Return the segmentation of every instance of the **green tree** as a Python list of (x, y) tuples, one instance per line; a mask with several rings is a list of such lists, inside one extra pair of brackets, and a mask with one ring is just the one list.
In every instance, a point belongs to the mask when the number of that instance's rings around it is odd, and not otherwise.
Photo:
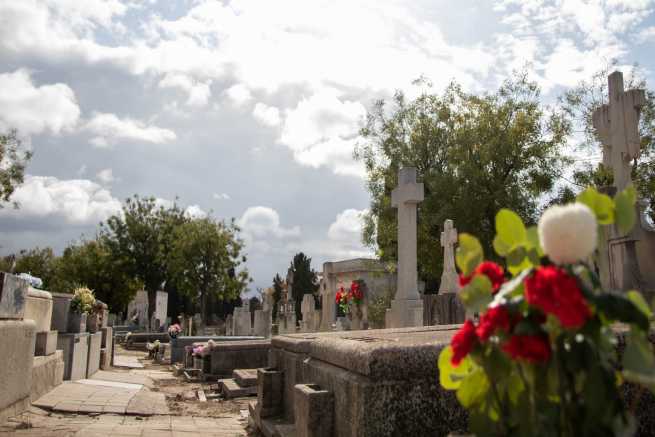
[[(563, 94), (560, 99), (563, 110), (573, 119), (576, 125), (580, 127), (583, 134), (581, 141), (577, 146), (580, 151), (590, 152), (595, 155), (592, 159), (596, 161), (601, 160), (602, 150), (601, 144), (596, 138), (592, 120), (593, 112), (608, 100), (608, 75), (617, 68), (614, 60), (594, 74), (589, 79), (583, 80), (574, 87)], [(640, 197), (648, 201), (648, 208), (651, 219), (655, 220), (655, 91), (648, 89), (648, 84), (639, 66), (634, 66), (625, 76), (625, 89), (644, 89), (646, 93), (646, 105), (642, 108), (639, 127), (639, 131), (641, 139), (641, 156), (633, 161), (632, 179)], [(612, 168), (606, 168), (601, 164), (587, 163), (576, 168), (573, 178), (573, 187), (569, 189), (574, 192), (579, 192), (587, 186), (605, 187), (613, 183)]]
[(274, 321), (278, 320), (277, 319), (278, 309), (279, 302), (281, 298), (283, 289), (283, 281), (279, 274), (276, 273), (275, 277), (273, 279), (273, 295), (272, 293), (273, 301), (273, 306), (272, 310), (273, 310), (272, 316)]
[(316, 272), (311, 269), (311, 258), (308, 258), (303, 252), (299, 252), (294, 257), (291, 263), (291, 269), (293, 273), (292, 296), (295, 303), (295, 308), (297, 320), (302, 320), (301, 306), (302, 300), (305, 294), (310, 294), (315, 295), (319, 286)]
[(149, 299), (149, 318), (154, 311), (156, 303), (156, 293), (166, 283), (172, 279), (168, 263), (174, 242), (175, 229), (189, 220), (184, 214), (183, 210), (175, 203), (169, 207), (158, 205), (153, 197), (142, 198), (136, 195), (127, 199), (122, 208), (122, 213), (110, 217), (106, 223), (101, 223), (101, 238), (128, 275), (137, 278), (143, 283)]
[(191, 297), (200, 304), (201, 312), (204, 320), (208, 320), (207, 307), (207, 300), (210, 294), (218, 297), (222, 300), (230, 300), (236, 298), (245, 290), (250, 278), (247, 270), (240, 268), (247, 258), (242, 254), (243, 244), (238, 237), (239, 229), (234, 222), (226, 223), (209, 218), (188, 220), (175, 228), (172, 237), (172, 244), (167, 263), (173, 280), (179, 291)]
[[(16, 129), (5, 133), (0, 133), (0, 160), (3, 164), (0, 168), (0, 208), (2, 208), (4, 202), (7, 202), (17, 186), (21, 184), (24, 180), (24, 173), (27, 162), (31, 159), (32, 153), (23, 149), (21, 140), (18, 138)], [(16, 208), (19, 205), (14, 202)]]
[(16, 262), (15, 273), (28, 273), (43, 280), (43, 289), (48, 290), (54, 276), (56, 263), (56, 258), (51, 247), (41, 248), (37, 248), (27, 250), (21, 250), (16, 257)]
[(76, 244), (69, 245), (63, 252), (62, 256), (54, 261), (53, 276), (49, 286), (51, 291), (70, 293), (77, 287), (83, 285), (93, 290), (96, 297), (108, 305), (113, 312), (125, 311), (127, 306), (138, 290), (142, 289), (143, 284), (129, 273), (129, 269), (118, 259), (114, 255), (103, 239), (98, 238), (93, 240), (83, 240)]
[[(560, 151), (571, 130), (571, 126), (562, 112), (545, 108), (540, 102), (540, 88), (523, 73), (508, 79), (495, 93), (476, 95), (464, 92), (460, 86), (454, 83), (448, 86), (441, 95), (431, 94), (429, 88), (415, 99), (408, 101), (402, 92), (396, 92), (391, 109), (384, 101), (378, 101), (368, 113), (366, 124), (360, 133), (365, 140), (356, 147), (355, 156), (365, 164), (368, 177), (367, 185), (372, 197), (370, 211), (364, 218), (363, 241), (371, 247), (377, 246), (381, 260), (393, 261), (397, 260), (397, 225), (396, 210), (391, 207), (391, 192), (397, 185), (397, 170), (404, 165), (418, 168), (418, 176), (425, 186), (425, 200), (418, 207), (418, 266), (420, 279), (426, 281), (428, 290), (436, 289), (442, 266), (440, 235), (445, 219), (453, 219), (459, 232), (471, 232), (481, 236), (481, 241), (492, 242), (495, 231), (495, 214), (501, 208), (506, 207), (518, 212), (528, 224), (536, 219), (538, 198), (552, 189), (566, 162)], [(492, 254), (489, 242), (486, 253)]]

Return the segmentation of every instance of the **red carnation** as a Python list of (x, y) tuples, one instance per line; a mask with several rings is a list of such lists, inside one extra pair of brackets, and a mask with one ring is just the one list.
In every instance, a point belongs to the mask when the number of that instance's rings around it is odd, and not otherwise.
[(515, 360), (523, 360), (534, 364), (548, 361), (551, 353), (550, 345), (546, 336), (542, 335), (515, 335), (501, 347), (507, 353)]
[(558, 318), (562, 326), (568, 328), (580, 328), (591, 315), (590, 309), (582, 294), (576, 279), (568, 274), (565, 270), (554, 266), (540, 267), (531, 277), (525, 281), (525, 295), (528, 303), (537, 307), (548, 314), (552, 314)]
[(509, 332), (510, 328), (510, 317), (508, 312), (504, 306), (496, 306), (491, 308), (490, 308), (481, 316), (479, 324), (476, 330), (476, 333), (481, 342), (486, 342), (490, 336), (494, 334), (497, 329), (501, 329), (506, 332)]
[(345, 296), (345, 291), (343, 287), (342, 287), (339, 289), (341, 290), (336, 293), (335, 302), (338, 304), (340, 304), (342, 300)]
[(454, 366), (458, 366), (461, 361), (469, 354), (477, 338), (475, 330), (475, 326), (469, 319), (464, 324), (454, 336), (451, 341), (451, 345), (453, 352), (451, 363)]
[(459, 275), (459, 283), (461, 287), (468, 285), (474, 276), (480, 274), (487, 276), (492, 284), (492, 294), (495, 294), (500, 288), (505, 281), (504, 272), (503, 268), (499, 265), (490, 261), (484, 261), (477, 266), (470, 276)]

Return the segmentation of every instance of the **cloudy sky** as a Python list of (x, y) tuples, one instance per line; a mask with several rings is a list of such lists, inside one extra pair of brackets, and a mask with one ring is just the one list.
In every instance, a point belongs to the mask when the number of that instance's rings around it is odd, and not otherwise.
[(190, 215), (212, 214), (220, 218), (236, 217), (243, 229), (254, 286), (268, 286), (275, 272), (284, 273), (293, 254), (301, 250), (311, 256), (318, 271), (322, 262), (371, 254), (360, 243), (360, 214), (369, 204), (361, 165), (351, 158), (363, 117), (374, 99), (390, 97), (395, 89), (416, 93), (410, 82), (423, 74), (440, 89), (453, 78), (475, 92), (494, 88), (515, 69), (529, 63), (532, 77), (540, 82), (547, 100), (594, 72), (610, 59), (643, 65), (650, 83), (655, 83), (655, 0), (501, 0), (327, 1), (103, 0), (0, 0), (0, 129), (15, 127), (35, 152), (24, 185), (14, 194), (21, 210), (0, 210), (0, 253), (46, 244), (60, 250), (82, 234), (93, 236), (98, 222), (116, 212), (125, 198), (135, 193), (169, 201), (178, 196)]

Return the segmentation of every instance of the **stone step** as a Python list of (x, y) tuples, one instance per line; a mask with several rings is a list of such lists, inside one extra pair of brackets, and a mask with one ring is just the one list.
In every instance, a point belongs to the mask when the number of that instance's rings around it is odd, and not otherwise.
[(296, 437), (295, 424), (287, 421), (281, 417), (274, 417), (261, 419), (261, 423), (257, 424), (256, 401), (249, 402), (249, 422), (254, 425), (257, 425), (258, 428), (265, 437)]
[(237, 382), (239, 386), (244, 387), (251, 387), (257, 385), (257, 369), (237, 369), (233, 371), (232, 378)]
[(243, 387), (239, 386), (237, 382), (233, 379), (222, 379), (218, 381), (221, 393), (228, 399), (257, 395), (257, 387)]

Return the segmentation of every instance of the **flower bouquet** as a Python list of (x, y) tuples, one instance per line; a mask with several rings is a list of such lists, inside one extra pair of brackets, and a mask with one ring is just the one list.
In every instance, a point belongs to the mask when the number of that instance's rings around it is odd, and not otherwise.
[(87, 316), (93, 309), (95, 302), (95, 298), (92, 291), (86, 287), (79, 287), (74, 290), (74, 295), (70, 303), (70, 311), (68, 319), (68, 331), (72, 333), (79, 333), (86, 332)]
[(181, 333), (182, 329), (180, 325), (176, 323), (168, 327), (168, 333), (169, 337), (174, 338), (172, 339), (177, 338), (180, 333)]
[(526, 227), (517, 214), (503, 209), (496, 216), (496, 236), (493, 242), (494, 252), (506, 260), (506, 270), (498, 264), (483, 260), (483, 248), (476, 238), (467, 234), (460, 234), (456, 260), (460, 270), (461, 298), (469, 314), (479, 314), (478, 320), (467, 320), (439, 356), (440, 383), (445, 389), (454, 390), (461, 405), (469, 411), (469, 430), (476, 435), (537, 435), (574, 436), (633, 435), (636, 429), (636, 420), (625, 398), (627, 381), (637, 385), (636, 393), (655, 388), (655, 356), (648, 336), (652, 312), (640, 293), (633, 291), (619, 295), (602, 290), (599, 279), (589, 263), (597, 244), (599, 225), (614, 225), (619, 232), (627, 233), (635, 223), (635, 191), (631, 187), (611, 198), (590, 188), (579, 195), (575, 204), (551, 207), (544, 212), (537, 227)]
[(343, 288), (345, 287), (341, 287), (339, 291), (337, 291), (335, 299), (336, 304), (337, 304), (341, 311), (345, 314), (349, 314), (350, 309), (348, 303), (349, 299), (348, 298), (348, 292)]

